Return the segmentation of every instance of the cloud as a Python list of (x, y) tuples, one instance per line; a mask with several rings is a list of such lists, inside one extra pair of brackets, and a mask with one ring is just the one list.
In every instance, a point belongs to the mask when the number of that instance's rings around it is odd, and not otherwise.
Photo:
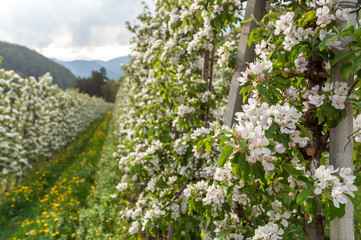
[[(104, 60), (123, 55), (129, 54), (129, 42), (132, 34), (127, 30), (125, 22), (127, 21), (134, 22), (138, 14), (142, 12), (143, 8), (141, 4), (142, 0), (51, 0), (53, 1), (45, 0), (13, 0), (1, 2), (0, 27), (0, 40), (6, 41), (23, 45), (37, 50), (49, 57), (55, 57), (64, 60), (72, 60), (81, 57), (84, 59), (97, 59), (101, 57)], [(146, 3), (152, 5), (153, 0), (145, 0)], [(107, 59), (104, 53), (110, 54)]]

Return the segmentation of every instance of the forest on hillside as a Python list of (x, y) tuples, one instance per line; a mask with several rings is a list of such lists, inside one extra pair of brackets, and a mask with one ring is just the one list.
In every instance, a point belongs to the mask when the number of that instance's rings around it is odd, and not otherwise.
[(5, 42), (0, 41), (0, 55), (2, 59), (0, 67), (9, 70), (13, 70), (20, 74), (24, 77), (28, 77), (33, 76), (37, 78), (43, 75), (48, 72), (50, 72), (53, 78), (53, 82), (61, 88), (64, 89), (71, 88), (74, 83), (76, 78), (72, 72), (66, 68), (59, 64), (49, 59), (34, 51), (22, 46)]

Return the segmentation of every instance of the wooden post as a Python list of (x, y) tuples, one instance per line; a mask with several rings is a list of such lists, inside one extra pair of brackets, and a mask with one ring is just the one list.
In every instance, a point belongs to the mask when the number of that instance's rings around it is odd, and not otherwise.
[[(346, 118), (341, 121), (337, 127), (330, 130), (330, 149), (329, 153), (330, 163), (336, 168), (340, 168), (344, 167), (353, 169), (353, 143), (352, 139), (353, 127), (352, 102), (346, 102), (345, 107), (347, 114)], [(346, 208), (346, 213), (344, 217), (340, 218), (335, 218), (330, 224), (330, 239), (332, 240), (355, 239), (354, 232), (354, 206), (349, 199)], [(331, 78), (331, 82), (342, 81), (344, 80), (340, 72), (340, 68), (344, 62), (340, 61), (336, 65), (333, 71), (333, 75)], [(356, 13), (348, 15), (350, 16), (349, 24), (355, 26), (356, 24)], [(348, 81), (348, 86), (350, 87), (354, 81), (353, 74), (350, 74)], [(346, 29), (346, 22), (340, 23), (342, 29)], [(357, 0), (348, 0), (351, 2), (357, 4)], [(344, 39), (346, 43), (352, 39)]]
[[(247, 43), (249, 36), (251, 32), (256, 26), (256, 22), (252, 21), (243, 24), (242, 27), (241, 36), (239, 40), (238, 52), (237, 52), (235, 73), (233, 74), (232, 79), (224, 120), (225, 125), (231, 127), (235, 121), (235, 113), (241, 111), (242, 99), (244, 97), (239, 94), (242, 87), (237, 79), (240, 77), (240, 72), (245, 70), (248, 62), (252, 62), (255, 58), (255, 53), (253, 44), (249, 47)], [(267, 0), (248, 0), (246, 6), (245, 19), (249, 19), (253, 15), (257, 20), (261, 20), (266, 13), (266, 4)]]

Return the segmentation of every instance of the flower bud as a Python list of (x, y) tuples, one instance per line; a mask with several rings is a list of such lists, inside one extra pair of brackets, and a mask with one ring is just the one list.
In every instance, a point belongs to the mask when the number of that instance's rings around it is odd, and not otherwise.
[(287, 73), (291, 71), (287, 68), (286, 68), (283, 70)]
[(294, 197), (295, 196), (293, 192), (291, 192), (288, 194), (290, 197)]

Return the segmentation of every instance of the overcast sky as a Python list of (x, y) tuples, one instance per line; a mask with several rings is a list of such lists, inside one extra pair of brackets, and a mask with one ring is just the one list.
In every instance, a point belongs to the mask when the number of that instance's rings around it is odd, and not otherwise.
[(127, 20), (134, 24), (137, 15), (143, 11), (142, 1), (152, 6), (154, 5), (153, 0), (4, 0), (0, 0), (0, 41), (4, 41), (19, 44), (35, 50), (47, 57), (51, 58), (55, 58), (66, 61), (79, 59), (92, 60), (108, 60), (116, 57), (128, 55), (130, 53), (129, 46), (130, 39), (132, 35), (127, 29), (125, 23)]

